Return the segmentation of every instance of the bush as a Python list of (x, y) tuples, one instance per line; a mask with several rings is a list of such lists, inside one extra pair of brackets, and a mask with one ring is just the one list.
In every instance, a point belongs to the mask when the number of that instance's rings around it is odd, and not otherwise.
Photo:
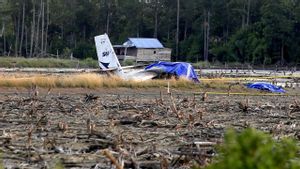
[(247, 129), (239, 134), (231, 130), (225, 135), (225, 143), (220, 148), (220, 155), (216, 158), (214, 163), (207, 167), (207, 169), (293, 169), (300, 168), (300, 163), (297, 161), (296, 156), (298, 149), (294, 141), (288, 139), (284, 139), (280, 141), (276, 142), (268, 135), (254, 129)]
[(224, 45), (224, 46), (213, 47), (215, 48), (211, 49), (211, 53), (213, 54), (214, 58), (215, 59), (222, 62), (234, 62), (238, 60), (234, 54), (233, 54), (231, 49), (230, 49), (228, 45)]
[(91, 58), (87, 58), (83, 60), (80, 62), (81, 67), (90, 68), (99, 68), (98, 61)]
[(75, 57), (80, 59), (84, 59), (89, 58), (97, 59), (97, 56), (95, 46), (85, 42), (82, 42), (78, 43), (78, 44), (74, 50), (73, 54), (74, 56)]
[(4, 166), (2, 156), (2, 151), (0, 151), (0, 169), (4, 169)]
[(124, 60), (123, 63), (124, 66), (131, 66), (135, 64), (135, 61), (130, 59), (126, 59), (128, 60)]

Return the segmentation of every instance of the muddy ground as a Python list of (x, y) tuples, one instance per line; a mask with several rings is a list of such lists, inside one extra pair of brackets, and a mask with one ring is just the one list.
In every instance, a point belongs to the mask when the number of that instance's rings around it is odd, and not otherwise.
[(239, 130), (249, 127), (254, 127), (272, 135), (276, 139), (288, 136), (299, 140), (300, 136), (300, 96), (246, 96), (208, 95), (199, 93), (195, 95), (193, 91), (174, 91), (170, 94), (156, 89), (133, 90), (125, 89), (90, 90), (82, 89), (58, 90), (34, 89), (13, 89), (0, 89), (0, 139), (2, 163), (6, 168), (52, 168), (60, 163), (66, 168), (115, 168), (122, 164), (127, 168), (142, 168), (146, 169), (167, 168), (189, 168), (194, 165), (206, 165), (216, 153), (212, 145), (222, 143), (225, 130), (230, 127)]

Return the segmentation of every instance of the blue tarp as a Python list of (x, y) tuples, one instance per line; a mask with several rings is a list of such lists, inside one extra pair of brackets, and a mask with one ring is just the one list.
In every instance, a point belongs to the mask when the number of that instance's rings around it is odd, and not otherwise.
[(184, 62), (167, 62), (159, 61), (161, 62), (154, 63), (150, 65), (145, 68), (146, 71), (152, 71), (164, 73), (173, 74), (179, 77), (185, 77), (190, 80), (192, 80), (195, 82), (199, 82), (199, 80), (196, 73), (195, 72), (193, 67), (191, 64)]
[(272, 84), (264, 82), (255, 82), (257, 83), (253, 83), (247, 84), (247, 86), (248, 88), (257, 89), (265, 91), (280, 93), (284, 93), (286, 92), (282, 87), (276, 86)]

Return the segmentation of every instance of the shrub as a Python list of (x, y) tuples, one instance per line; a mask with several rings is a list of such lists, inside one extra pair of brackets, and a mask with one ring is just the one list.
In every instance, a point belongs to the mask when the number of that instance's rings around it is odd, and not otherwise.
[(128, 60), (124, 60), (123, 63), (124, 66), (130, 66), (135, 64), (135, 61), (130, 59), (126, 59)]
[(2, 156), (2, 151), (0, 151), (0, 169), (4, 169), (4, 166)]
[(95, 56), (97, 56), (95, 46), (85, 42), (80, 42), (76, 47), (73, 52), (74, 57), (78, 58), (79, 59), (85, 59), (91, 57), (89, 58), (94, 58), (94, 59), (98, 58)]
[(276, 142), (268, 135), (254, 129), (246, 129), (246, 130), (238, 134), (231, 129), (225, 136), (225, 143), (220, 148), (220, 155), (216, 158), (214, 163), (207, 167), (207, 169), (293, 169), (300, 168), (300, 164), (296, 158), (298, 148), (293, 140), (288, 139), (284, 139), (280, 141)]

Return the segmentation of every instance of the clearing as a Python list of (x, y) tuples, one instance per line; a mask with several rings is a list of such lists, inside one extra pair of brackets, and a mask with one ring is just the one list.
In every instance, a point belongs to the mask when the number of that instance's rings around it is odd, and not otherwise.
[(194, 94), (196, 91), (171, 90), (171, 95), (164, 89), (99, 89), (95, 90), (89, 89), (55, 89), (49, 90), (45, 89), (1, 88), (0, 93), (0, 127), (0, 141), (3, 163), (8, 168), (52, 168), (56, 165), (60, 164), (67, 168), (110, 168), (124, 163), (125, 168), (138, 168), (153, 169), (166, 167), (179, 168), (189, 168), (194, 165), (206, 165), (216, 153), (211, 145), (222, 143), (224, 133), (227, 128), (234, 128), (238, 130), (248, 127), (253, 127), (273, 135), (275, 139), (288, 136), (296, 139), (300, 139), (300, 107), (299, 96), (269, 96), (219, 95), (213, 95), (200, 93)]

